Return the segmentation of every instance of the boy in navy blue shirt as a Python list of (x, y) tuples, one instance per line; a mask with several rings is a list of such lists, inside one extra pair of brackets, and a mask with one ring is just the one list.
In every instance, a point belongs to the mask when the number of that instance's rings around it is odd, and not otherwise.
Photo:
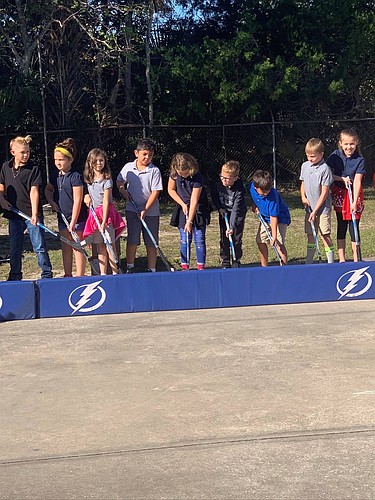
[(268, 266), (268, 242), (273, 246), (276, 244), (281, 257), (284, 263), (287, 264), (287, 251), (285, 245), (286, 230), (291, 221), (289, 209), (276, 189), (272, 187), (273, 181), (272, 177), (268, 171), (258, 170), (254, 174), (252, 183), (250, 185), (250, 194), (252, 198), (252, 208), (255, 213), (260, 213), (263, 217), (266, 223), (270, 226), (269, 231), (273, 240), (270, 243), (266, 230), (260, 222), (256, 238), (256, 242), (259, 249), (261, 266)]

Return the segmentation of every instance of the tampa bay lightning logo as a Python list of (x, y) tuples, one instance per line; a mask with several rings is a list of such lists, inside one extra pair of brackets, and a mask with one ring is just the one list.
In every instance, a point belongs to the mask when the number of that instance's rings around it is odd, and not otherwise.
[(105, 302), (106, 298), (106, 293), (104, 289), (100, 286), (99, 286), (102, 280), (85, 285), (82, 285), (73, 290), (69, 296), (68, 301), (69, 305), (73, 310), (72, 315), (78, 312), (86, 313), (91, 312), (97, 309)]
[(362, 295), (368, 291), (372, 284), (372, 278), (370, 274), (366, 272), (369, 266), (363, 268), (347, 272), (341, 276), (338, 280), (336, 284), (336, 288), (340, 296), (338, 300), (344, 297), (357, 297)]

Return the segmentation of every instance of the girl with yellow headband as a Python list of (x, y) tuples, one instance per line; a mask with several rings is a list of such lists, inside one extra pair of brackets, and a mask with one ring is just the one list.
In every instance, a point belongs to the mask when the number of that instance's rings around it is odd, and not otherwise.
[[(53, 172), (50, 178), (50, 182), (46, 185), (45, 195), (53, 210), (57, 212), (58, 216), (58, 225), (60, 233), (67, 238), (73, 240), (71, 232), (75, 231), (81, 240), (87, 215), (87, 207), (83, 204), (84, 186), (82, 175), (73, 168), (72, 165), (76, 155), (76, 146), (73, 138), (68, 138), (60, 143), (56, 144), (54, 151), (54, 159), (57, 170)], [(62, 254), (64, 270), (64, 277), (71, 277), (73, 269), (73, 253), (75, 258), (76, 270), (76, 276), (84, 276), (86, 267), (86, 260), (83, 253), (62, 242)], [(69, 227), (67, 227), (61, 215), (65, 216), (69, 223)]]

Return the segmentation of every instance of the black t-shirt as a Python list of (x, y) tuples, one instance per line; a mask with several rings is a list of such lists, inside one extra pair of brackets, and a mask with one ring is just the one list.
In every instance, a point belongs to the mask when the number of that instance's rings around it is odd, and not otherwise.
[[(5, 198), (11, 205), (31, 217), (32, 211), (30, 196), (31, 187), (36, 186), (39, 188), (42, 184), (42, 179), (39, 167), (38, 167), (30, 160), (24, 165), (17, 170), (13, 168), (14, 166), (14, 159), (13, 159), (4, 163), (0, 171), (0, 184), (5, 185)], [(4, 217), (11, 219), (19, 219), (20, 217), (16, 214), (12, 212), (4, 210)], [(38, 215), (40, 216), (42, 212), (41, 200), (39, 199)]]

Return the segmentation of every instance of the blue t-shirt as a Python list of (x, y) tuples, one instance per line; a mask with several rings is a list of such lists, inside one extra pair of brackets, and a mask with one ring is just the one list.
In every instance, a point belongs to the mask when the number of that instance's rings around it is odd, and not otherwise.
[[(365, 164), (364, 159), (356, 150), (351, 157), (347, 157), (343, 151), (338, 149), (331, 154), (327, 160), (327, 164), (331, 167), (334, 175), (341, 177), (345, 177), (349, 176), (352, 182), (353, 182), (355, 174), (365, 174)], [(334, 181), (335, 185), (341, 188), (345, 188), (344, 182), (340, 181)]]
[(270, 217), (278, 217), (278, 223), (285, 224), (289, 225), (291, 221), (290, 213), (288, 208), (286, 204), (282, 199), (279, 193), (275, 188), (271, 188), (271, 189), (267, 196), (263, 196), (257, 193), (257, 192), (252, 182), (249, 190), (251, 196), (259, 211), (265, 220), (270, 224)]
[[(63, 174), (59, 174), (59, 171), (54, 171), (50, 178), (50, 182), (54, 188), (54, 201), (58, 204), (61, 211), (69, 221), (71, 220), (73, 205), (73, 187), (83, 187), (84, 185), (82, 175), (73, 169)], [(80, 212), (78, 217), (77, 222), (84, 222), (87, 217), (87, 207), (82, 203)], [(58, 214), (58, 219), (61, 224), (63, 221), (60, 214)]]

